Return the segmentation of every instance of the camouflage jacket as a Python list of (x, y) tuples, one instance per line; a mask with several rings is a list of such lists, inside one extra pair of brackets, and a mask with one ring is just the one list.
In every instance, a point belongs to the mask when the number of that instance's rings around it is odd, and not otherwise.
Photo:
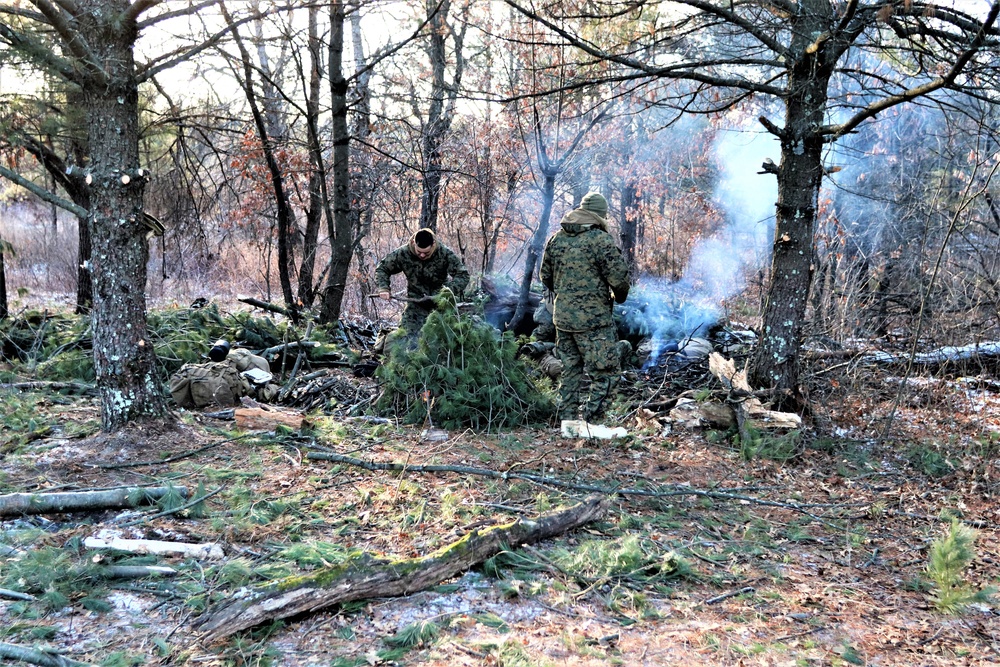
[(378, 264), (375, 272), (376, 286), (378, 290), (391, 290), (390, 277), (398, 273), (403, 273), (407, 280), (407, 295), (410, 299), (436, 295), (445, 285), (461, 299), (470, 281), (470, 274), (459, 257), (451, 249), (438, 242), (434, 252), (428, 259), (422, 261), (414, 255), (409, 244), (400, 247), (386, 255)]
[(555, 294), (553, 318), (556, 328), (566, 331), (586, 331), (613, 324), (612, 313), (613, 301), (624, 302), (629, 290), (629, 275), (627, 265), (606, 228), (604, 220), (590, 211), (575, 209), (562, 218), (561, 229), (547, 243), (540, 271), (542, 283)]

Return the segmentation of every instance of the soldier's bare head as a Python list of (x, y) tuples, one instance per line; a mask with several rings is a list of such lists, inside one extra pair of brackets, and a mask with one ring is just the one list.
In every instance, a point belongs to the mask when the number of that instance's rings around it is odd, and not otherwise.
[(417, 231), (413, 238), (413, 252), (419, 259), (424, 260), (428, 259), (433, 253), (435, 249), (436, 241), (434, 234), (430, 229), (423, 228)]

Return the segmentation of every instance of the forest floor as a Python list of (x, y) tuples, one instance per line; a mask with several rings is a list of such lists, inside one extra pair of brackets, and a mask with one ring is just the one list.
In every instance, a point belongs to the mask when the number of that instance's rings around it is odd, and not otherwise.
[[(888, 371), (835, 364), (809, 370), (813, 413), (799, 437), (764, 441), (751, 451), (735, 444), (732, 434), (671, 424), (663, 415), (638, 422), (634, 411), (621, 422), (631, 435), (616, 441), (565, 439), (553, 428), (522, 429), (496, 434), (424, 432), (422, 428), (358, 419), (311, 415), (309, 430), (245, 433), (198, 413), (180, 412), (176, 426), (105, 436), (94, 434), (98, 411), (94, 399), (39, 393), (5, 393), (0, 493), (16, 493), (172, 483), (209, 498), (187, 510), (157, 517), (154, 508), (21, 517), (0, 522), (0, 544), (19, 550), (0, 559), (0, 588), (34, 595), (32, 602), (0, 598), (0, 642), (56, 648), (67, 658), (96, 664), (239, 665), (603, 666), (608, 665), (1000, 665), (1000, 612), (987, 600), (947, 614), (934, 601), (940, 590), (928, 577), (929, 554), (957, 518), (978, 532), (969, 563), (956, 570), (960, 582), (974, 591), (1000, 581), (997, 487), (1000, 478), (1000, 394), (992, 383), (963, 379), (912, 382), (904, 393)], [(572, 506), (596, 488), (617, 493), (602, 520), (527, 548), (517, 546), (460, 577), (412, 595), (361, 600), (302, 614), (210, 644), (201, 643), (194, 623), (221, 603), (278, 577), (342, 563), (355, 551), (403, 559), (430, 553), (475, 529)], [(136, 558), (84, 549), (81, 540), (104, 530), (128, 537), (222, 545), (224, 559)], [(85, 574), (94, 563), (153, 562), (179, 570), (169, 579), (103, 582)], [(308, 458), (309, 451), (335, 452), (358, 460), (453, 466), (466, 472), (390, 473)], [(533, 472), (540, 480), (490, 478), (468, 470)], [(773, 461), (767, 444), (787, 448)]]

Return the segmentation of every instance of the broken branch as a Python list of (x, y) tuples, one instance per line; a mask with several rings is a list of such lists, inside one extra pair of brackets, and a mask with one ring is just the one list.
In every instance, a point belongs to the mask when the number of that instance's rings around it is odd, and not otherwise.
[(273, 313), (280, 314), (292, 319), (292, 314), (288, 309), (265, 301), (250, 297), (239, 297), (238, 301)]
[(131, 553), (140, 554), (175, 555), (186, 557), (208, 559), (220, 559), (224, 557), (224, 553), (220, 545), (212, 543), (206, 543), (198, 544), (139, 539), (87, 537), (84, 541), (84, 546), (91, 549), (109, 549)]

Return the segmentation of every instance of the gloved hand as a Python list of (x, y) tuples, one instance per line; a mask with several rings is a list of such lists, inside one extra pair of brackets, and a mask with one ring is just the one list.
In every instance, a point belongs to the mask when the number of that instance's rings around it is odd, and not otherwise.
[(627, 298), (629, 291), (629, 287), (627, 284), (623, 289), (617, 290), (612, 289), (612, 293), (615, 303), (621, 304), (625, 302)]

